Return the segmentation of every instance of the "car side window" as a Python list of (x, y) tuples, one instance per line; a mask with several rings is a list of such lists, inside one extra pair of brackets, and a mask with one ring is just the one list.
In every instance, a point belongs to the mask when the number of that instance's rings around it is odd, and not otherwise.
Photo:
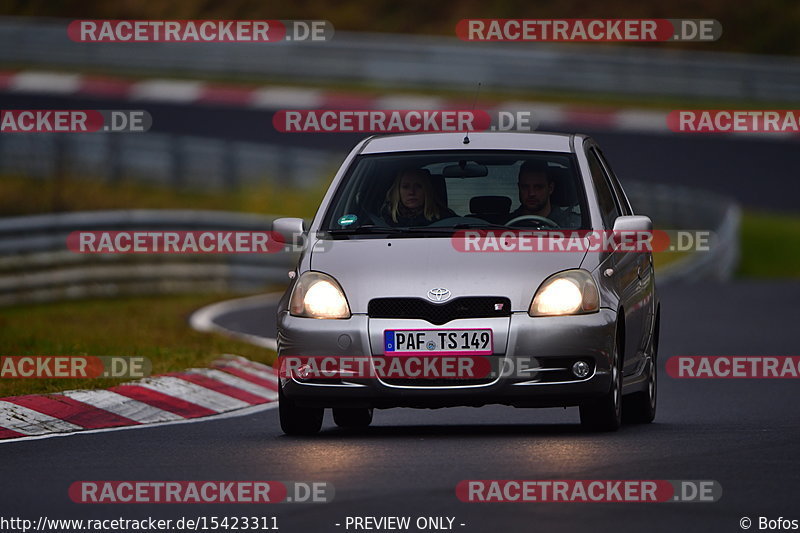
[(609, 183), (598, 157), (592, 149), (586, 152), (592, 179), (597, 195), (598, 203), (605, 228), (609, 229), (613, 228), (615, 219), (620, 215), (620, 211), (618, 207)]
[(597, 149), (596, 153), (606, 171), (608, 177), (615, 192), (623, 215), (632, 215), (634, 214), (630, 203), (619, 182), (619, 181), (605, 156), (601, 150)]

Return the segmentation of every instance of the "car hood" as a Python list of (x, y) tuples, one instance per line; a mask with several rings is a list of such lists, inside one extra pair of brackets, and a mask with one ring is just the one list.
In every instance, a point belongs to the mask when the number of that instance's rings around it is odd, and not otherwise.
[(513, 311), (527, 311), (535, 291), (546, 278), (559, 271), (579, 267), (587, 252), (460, 252), (453, 247), (450, 238), (427, 238), (410, 238), (334, 240), (317, 240), (312, 247), (310, 269), (331, 275), (338, 281), (345, 293), (352, 313), (366, 313), (368, 303), (372, 298), (387, 297), (410, 297), (427, 298), (428, 291), (435, 288), (447, 288), (454, 298), (465, 296), (504, 296), (510, 299)]

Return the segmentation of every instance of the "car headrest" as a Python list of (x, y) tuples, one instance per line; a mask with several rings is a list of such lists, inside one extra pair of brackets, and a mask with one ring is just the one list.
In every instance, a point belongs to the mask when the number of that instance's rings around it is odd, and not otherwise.
[(575, 184), (575, 179), (568, 168), (552, 167), (548, 167), (548, 173), (555, 185), (551, 198), (551, 202), (556, 205), (563, 207), (570, 207), (578, 204), (578, 197)]
[(448, 202), (447, 187), (446, 188), (445, 178), (441, 175), (432, 174), (426, 169), (422, 169), (429, 175), (433, 190), (436, 197), (443, 206), (447, 206)]
[(512, 202), (511, 198), (504, 196), (475, 196), (470, 199), (469, 205), (471, 213), (502, 214), (509, 214)]

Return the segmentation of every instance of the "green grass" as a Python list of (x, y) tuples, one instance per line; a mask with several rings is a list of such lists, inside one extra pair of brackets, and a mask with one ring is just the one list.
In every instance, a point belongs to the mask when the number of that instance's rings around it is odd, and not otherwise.
[(297, 189), (265, 183), (231, 190), (205, 190), (177, 189), (169, 187), (126, 181), (112, 184), (99, 179), (71, 177), (58, 181), (54, 179), (34, 179), (21, 176), (0, 176), (0, 216), (14, 216), (44, 213), (87, 210), (135, 208), (140, 209), (209, 209), (305, 217), (312, 218), (329, 183), (321, 182), (312, 189)]
[(671, 264), (676, 263), (687, 258), (689, 254), (688, 252), (669, 251), (653, 252), (653, 264), (656, 271), (664, 268)]
[[(0, 309), (0, 344), (2, 356), (43, 355), (135, 356), (148, 358), (152, 364), (152, 374), (183, 370), (192, 367), (204, 367), (224, 353), (235, 353), (270, 365), (274, 358), (274, 352), (215, 334), (196, 332), (189, 327), (187, 319), (193, 311), (205, 305), (228, 298), (234, 295), (207, 295), (149, 296), (114, 299), (76, 301), (20, 306)], [(127, 380), (101, 379), (0, 379), (0, 397), (86, 388), (106, 388)]]
[(743, 215), (741, 227), (741, 259), (737, 275), (741, 277), (766, 278), (800, 278), (800, 216), (796, 215), (746, 211)]

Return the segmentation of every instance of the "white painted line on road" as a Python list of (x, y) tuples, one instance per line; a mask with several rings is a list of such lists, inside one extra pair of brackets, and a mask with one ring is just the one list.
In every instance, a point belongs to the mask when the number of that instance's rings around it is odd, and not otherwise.
[(508, 101), (498, 104), (496, 109), (513, 112), (524, 111), (532, 111), (534, 121), (538, 125), (543, 123), (550, 124), (558, 124), (564, 121), (565, 115), (563, 106), (533, 101)]
[(189, 319), (190, 326), (197, 331), (219, 333), (228, 337), (271, 350), (277, 352), (277, 339), (239, 332), (224, 327), (215, 322), (216, 318), (227, 313), (275, 303), (280, 299), (283, 293), (270, 293), (219, 302), (206, 306), (194, 312)]
[(52, 72), (31, 71), (18, 73), (13, 77), (9, 85), (10, 89), (15, 92), (32, 93), (44, 93), (67, 94), (76, 92), (80, 88), (81, 80), (81, 76), (76, 74), (68, 74)]
[(79, 390), (77, 391), (66, 391), (61, 394), (73, 399), (143, 424), (185, 419), (174, 413), (169, 412), (108, 390)]
[(192, 102), (198, 99), (204, 84), (203, 82), (162, 79), (154, 79), (135, 83), (131, 86), (130, 97), (135, 100), (155, 100), (181, 103), (182, 102)]
[(273, 390), (261, 386), (228, 373), (219, 370), (211, 369), (189, 369), (187, 372), (204, 376), (220, 382), (245, 391), (270, 401), (274, 401), (278, 398), (278, 394)]
[(323, 91), (315, 89), (309, 89), (298, 87), (269, 87), (255, 90), (251, 102), (252, 107), (257, 107), (271, 109), (310, 109), (319, 107), (323, 101)]
[(668, 114), (664, 112), (633, 110), (623, 110), (616, 113), (616, 129), (635, 131), (662, 132), (668, 132), (667, 119)]
[(55, 432), (60, 432), (81, 430), (81, 427), (65, 421), (16, 404), (4, 401), (0, 401), (0, 427), (28, 435), (40, 435)]
[(170, 376), (161, 376), (154, 378), (149, 378), (135, 382), (131, 384), (147, 388), (194, 404), (216, 412), (222, 412), (247, 407), (251, 404), (179, 378)]
[(80, 436), (84, 435), (129, 430), (137, 430), (183, 424), (188, 424), (212, 421), (245, 416), (276, 408), (278, 407), (278, 402), (270, 402), (246, 408), (210, 416), (149, 424), (96, 429), (61, 433), (51, 433), (47, 434), (13, 438), (0, 440), (0, 445), (22, 441), (37, 440), (59, 437)]

